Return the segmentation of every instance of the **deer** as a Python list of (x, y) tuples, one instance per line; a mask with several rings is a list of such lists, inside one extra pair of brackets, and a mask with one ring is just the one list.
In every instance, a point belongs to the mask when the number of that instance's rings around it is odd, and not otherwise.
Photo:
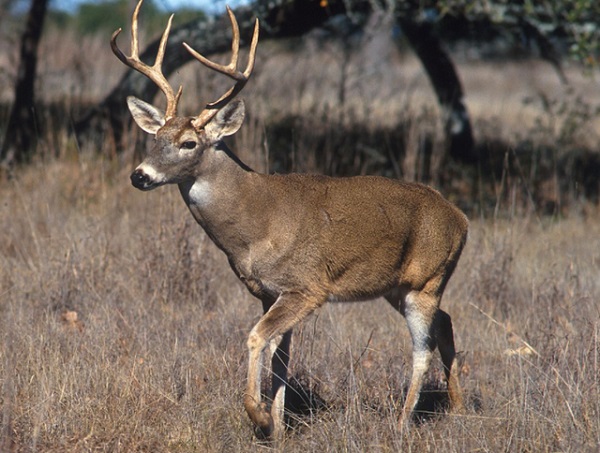
[[(121, 62), (149, 78), (164, 93), (167, 102), (165, 111), (130, 95), (126, 101), (133, 119), (142, 130), (154, 137), (154, 142), (130, 177), (134, 188), (147, 191), (169, 184), (176, 184), (189, 211), (208, 236), (226, 256), (233, 271), (250, 293), (262, 302), (263, 315), (250, 331), (247, 341), (248, 361), (247, 381), (243, 404), (258, 436), (267, 439), (281, 438), (285, 432), (284, 411), (293, 328), (327, 302), (362, 301), (383, 297), (405, 318), (412, 341), (412, 376), (398, 421), (400, 429), (411, 419), (435, 349), (440, 350), (451, 410), (459, 412), (464, 409), (451, 316), (440, 308), (442, 295), (455, 268), (467, 239), (468, 219), (461, 211), (430, 186), (377, 176), (333, 177), (315, 174), (265, 174), (253, 171), (226, 146), (224, 138), (235, 134), (241, 127), (245, 113), (244, 101), (235, 98), (248, 82), (254, 68), (260, 25), (256, 18), (246, 69), (238, 69), (240, 34), (234, 13), (227, 7), (232, 29), (231, 61), (226, 65), (212, 62), (184, 42), (186, 50), (204, 66), (233, 80), (233, 86), (214, 102), (207, 103), (198, 116), (177, 116), (177, 105), (182, 93), (182, 87), (175, 91), (161, 70), (173, 15), (169, 19), (161, 38), (155, 62), (151, 67), (139, 59), (138, 17), (143, 1), (139, 0), (133, 13), (131, 25), (131, 56), (126, 56), (117, 45), (118, 28), (111, 37), (111, 49)], [(270, 370), (271, 375), (270, 395), (261, 395), (262, 369)]]

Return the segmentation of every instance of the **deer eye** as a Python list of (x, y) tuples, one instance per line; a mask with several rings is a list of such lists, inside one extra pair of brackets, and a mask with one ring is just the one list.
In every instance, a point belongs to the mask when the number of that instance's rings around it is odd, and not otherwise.
[(194, 149), (197, 145), (198, 144), (194, 141), (184, 141), (180, 147), (180, 148), (189, 150)]

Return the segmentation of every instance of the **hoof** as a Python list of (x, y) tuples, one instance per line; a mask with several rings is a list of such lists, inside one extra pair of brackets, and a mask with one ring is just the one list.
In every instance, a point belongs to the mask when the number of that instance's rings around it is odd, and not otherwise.
[(256, 437), (259, 441), (265, 441), (269, 442), (273, 440), (272, 431), (273, 431), (271, 427), (261, 426), (256, 425), (254, 428), (254, 432)]
[(268, 411), (265, 403), (261, 403), (257, 405), (253, 404), (252, 405), (246, 404), (246, 410), (251, 420), (255, 426), (255, 435), (262, 440), (268, 440), (272, 437), (274, 429), (273, 421), (272, 417)]
[(266, 412), (259, 422), (252, 420), (255, 424), (255, 433), (256, 437), (260, 440), (272, 440), (274, 431), (273, 426), (273, 422), (271, 416)]

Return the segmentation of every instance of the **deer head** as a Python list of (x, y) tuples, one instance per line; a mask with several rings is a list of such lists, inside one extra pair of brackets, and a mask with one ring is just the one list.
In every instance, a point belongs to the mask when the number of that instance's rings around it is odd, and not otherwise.
[(119, 48), (116, 40), (122, 29), (115, 30), (111, 39), (111, 47), (113, 52), (122, 63), (146, 76), (157, 85), (166, 97), (167, 104), (164, 112), (158, 108), (133, 96), (127, 97), (127, 103), (134, 120), (142, 130), (155, 136), (155, 144), (144, 161), (135, 170), (131, 176), (132, 185), (141, 190), (150, 190), (167, 183), (179, 183), (191, 177), (202, 168), (201, 159), (206, 149), (219, 143), (223, 137), (234, 134), (241, 126), (244, 116), (244, 101), (231, 102), (244, 87), (253, 72), (259, 32), (259, 23), (256, 19), (247, 66), (243, 72), (238, 69), (239, 48), (240, 40), (239, 28), (233, 12), (227, 6), (227, 10), (232, 26), (232, 55), (229, 64), (223, 65), (210, 61), (187, 44), (183, 44), (187, 51), (197, 60), (209, 68), (234, 80), (234, 85), (216, 101), (208, 103), (196, 117), (177, 117), (177, 106), (183, 90), (181, 86), (175, 92), (161, 70), (167, 42), (171, 27), (173, 14), (169, 19), (160, 41), (158, 52), (154, 63), (151, 67), (139, 59), (138, 16), (144, 0), (140, 0), (133, 12), (131, 34), (131, 56), (126, 56)]

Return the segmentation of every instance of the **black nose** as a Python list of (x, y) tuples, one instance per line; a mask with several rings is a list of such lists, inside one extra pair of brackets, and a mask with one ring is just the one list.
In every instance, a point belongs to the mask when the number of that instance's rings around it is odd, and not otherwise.
[(150, 181), (149, 177), (142, 170), (138, 169), (131, 174), (130, 178), (133, 186), (139, 189), (142, 189), (146, 187), (146, 186)]

